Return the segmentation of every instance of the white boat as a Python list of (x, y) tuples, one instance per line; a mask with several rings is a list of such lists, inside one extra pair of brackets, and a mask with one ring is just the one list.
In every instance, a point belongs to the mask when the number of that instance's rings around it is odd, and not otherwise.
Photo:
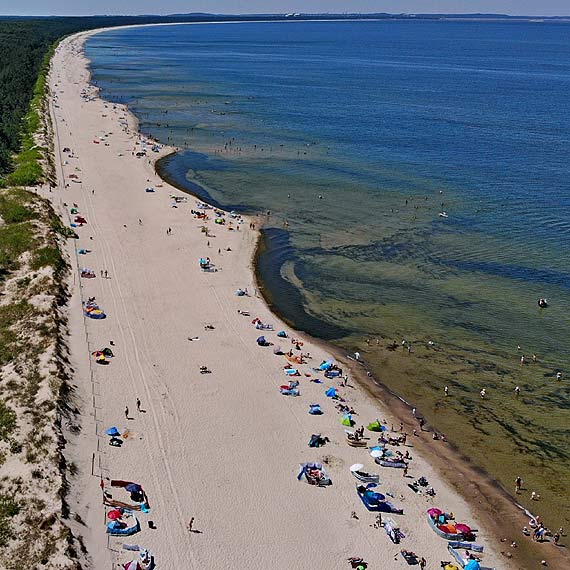
[(379, 476), (375, 474), (371, 474), (363, 471), (364, 465), (362, 464), (355, 464), (350, 467), (351, 474), (358, 480), (365, 483), (374, 483), (379, 484)]

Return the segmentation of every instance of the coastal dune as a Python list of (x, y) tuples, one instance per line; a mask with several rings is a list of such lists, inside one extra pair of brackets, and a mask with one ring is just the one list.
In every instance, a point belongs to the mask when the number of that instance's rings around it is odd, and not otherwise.
[[(78, 527), (95, 568), (110, 568), (135, 558), (122, 544), (137, 544), (152, 550), (159, 568), (242, 568), (259, 569), (344, 568), (350, 556), (364, 557), (371, 568), (395, 569), (407, 567), (399, 549), (413, 550), (433, 568), (450, 559), (445, 542), (430, 529), (424, 512), (435, 505), (478, 528), (478, 543), (485, 545), (484, 565), (508, 569), (508, 560), (499, 554), (501, 546), (483, 527), (475, 512), (414, 448), (411, 434), (406, 449), (413, 455), (408, 478), (399, 470), (376, 466), (366, 450), (348, 447), (334, 402), (324, 394), (333, 385), (356, 411), (357, 426), (379, 419), (398, 430), (400, 424), (353, 383), (347, 389), (311, 370), (330, 355), (321, 346), (306, 342), (301, 349), (313, 358), (300, 367), (300, 397), (290, 399), (279, 394), (279, 386), (287, 383), (284, 358), (255, 343), (260, 334), (289, 351), (292, 341), (275, 336), (282, 329), (296, 336), (272, 314), (257, 293), (251, 262), (259, 233), (248, 226), (255, 218), (218, 226), (210, 219), (208, 236), (189, 210), (197, 208), (192, 197), (173, 208), (170, 195), (184, 197), (183, 193), (158, 179), (152, 162), (170, 149), (138, 158), (135, 154), (141, 147), (134, 119), (123, 107), (102, 101), (89, 83), (88, 62), (81, 52), (88, 32), (64, 40), (56, 50), (50, 76), (60, 186), (49, 196), (67, 222), (74, 203), (88, 223), (76, 229), (79, 238), (69, 245), (76, 285), (71, 318), (72, 352), (86, 429), (72, 450), (79, 468), (72, 505), (87, 525)], [(142, 531), (131, 538), (106, 538), (106, 516), (101, 487), (119, 501), (129, 497), (110, 485), (112, 479), (139, 483), (147, 494), (151, 512), (138, 514)], [(379, 491), (404, 510), (404, 516), (390, 515), (406, 536), (399, 545), (391, 543), (383, 529), (373, 528), (374, 514), (365, 510), (355, 491), (356, 483), (348, 468), (355, 462), (380, 475)], [(334, 484), (322, 489), (296, 480), (300, 462), (323, 461)], [(81, 319), (81, 302), (93, 296), (108, 316), (102, 320)], [(414, 493), (407, 485), (423, 475), (438, 493), (434, 498)], [(111, 346), (114, 356), (106, 366), (97, 365), (90, 353)], [(105, 431), (115, 425), (123, 435), (122, 447), (111, 447)], [(319, 449), (307, 447), (311, 435), (320, 433), (331, 441)], [(258, 331), (252, 324), (253, 317), (274, 325), (274, 331)], [(217, 271), (201, 272), (198, 259), (209, 257)], [(93, 268), (96, 278), (80, 281), (79, 266)], [(308, 415), (311, 403), (320, 403), (324, 415)], [(249, 296), (235, 296), (237, 288), (248, 288)], [(77, 247), (91, 250), (87, 255), (76, 256)], [(200, 374), (199, 367), (206, 366), (212, 373)], [(316, 376), (325, 382), (319, 384), (309, 381)]]

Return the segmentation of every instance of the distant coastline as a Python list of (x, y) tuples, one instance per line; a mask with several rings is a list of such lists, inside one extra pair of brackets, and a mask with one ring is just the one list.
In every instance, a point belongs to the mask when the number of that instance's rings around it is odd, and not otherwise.
[[(483, 13), (468, 13), (458, 14), (436, 13), (387, 13), (383, 12), (361, 13), (302, 13), (280, 14), (263, 13), (255, 14), (225, 14), (193, 13), (160, 15), (150, 14), (109, 16), (103, 15), (84, 16), (83, 18), (95, 19), (100, 20), (101, 26), (105, 26), (106, 20), (119, 22), (123, 18), (125, 23), (119, 25), (147, 25), (151, 23), (202, 23), (237, 22), (283, 21), (314, 21), (331, 20), (335, 21), (374, 20), (398, 20), (437, 21), (445, 20), (470, 21), (510, 21), (533, 22), (570, 22), (570, 15), (545, 16), (540, 14), (534, 15), (518, 15)], [(65, 16), (36, 15), (32, 16), (0, 15), (0, 20), (54, 20), (70, 18)]]

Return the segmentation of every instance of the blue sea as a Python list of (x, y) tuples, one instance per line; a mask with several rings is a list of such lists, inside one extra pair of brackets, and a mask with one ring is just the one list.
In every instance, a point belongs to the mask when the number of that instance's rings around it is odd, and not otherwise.
[[(556, 495), (570, 484), (570, 256), (570, 26), (564, 23), (408, 21), (300, 22), (185, 25), (114, 30), (93, 36), (86, 45), (94, 79), (106, 99), (129, 104), (145, 133), (184, 149), (159, 165), (164, 176), (219, 205), (259, 214), (265, 227), (264, 248), (257, 265), (268, 299), (283, 317), (300, 328), (352, 351), (358, 347), (381, 382), (420, 408), (425, 417), (462, 450), (508, 486), (517, 475), (541, 485), (546, 507), (559, 525), (570, 522)], [(404, 339), (412, 343), (412, 354), (386, 348)], [(537, 298), (548, 298), (549, 309), (538, 309)], [(443, 386), (449, 385), (452, 398), (441, 400)], [(490, 396), (482, 403), (478, 393), (484, 386)], [(555, 380), (557, 370), (568, 371), (560, 383)], [(521, 387), (521, 397), (513, 397), (514, 386)], [(545, 489), (544, 474), (553, 479)]]

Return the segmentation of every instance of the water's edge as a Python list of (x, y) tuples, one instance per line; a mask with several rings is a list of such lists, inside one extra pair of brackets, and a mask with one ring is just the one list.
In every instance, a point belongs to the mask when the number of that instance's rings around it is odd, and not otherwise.
[[(304, 308), (302, 294), (294, 285), (282, 277), (281, 270), (284, 263), (291, 260), (294, 255), (288, 244), (287, 232), (274, 228), (259, 228), (252, 261), (254, 276), (257, 288), (267, 306), (278, 318), (322, 348), (351, 371), (353, 380), (370, 398), (386, 407), (398, 422), (402, 422), (409, 433), (418, 427), (411, 414), (412, 405), (381, 381), (364, 362), (358, 364), (343, 349), (332, 342), (348, 332), (320, 320), (308, 314)], [(431, 440), (432, 427), (426, 424), (427, 441), (419, 437), (414, 444), (449, 484), (477, 510), (486, 527), (499, 542), (505, 533), (505, 522), (509, 528), (521, 528), (526, 525), (531, 514), (515, 500), (505, 487), (482, 467), (474, 463), (454, 445), (448, 442), (445, 446)], [(219, 209), (240, 211), (246, 215), (257, 215), (243, 207), (223, 205), (211, 198), (208, 192), (198, 184), (168, 173), (167, 166), (177, 151), (155, 161), (156, 172), (163, 180), (190, 196), (202, 200)], [(531, 543), (523, 542), (516, 553), (517, 562), (526, 566), (536, 562), (536, 555)], [(288, 303), (280, 303), (275, 295), (279, 290), (287, 292)], [(292, 311), (282, 310), (288, 304), (295, 305)], [(303, 322), (299, 322), (298, 314), (304, 314)]]

